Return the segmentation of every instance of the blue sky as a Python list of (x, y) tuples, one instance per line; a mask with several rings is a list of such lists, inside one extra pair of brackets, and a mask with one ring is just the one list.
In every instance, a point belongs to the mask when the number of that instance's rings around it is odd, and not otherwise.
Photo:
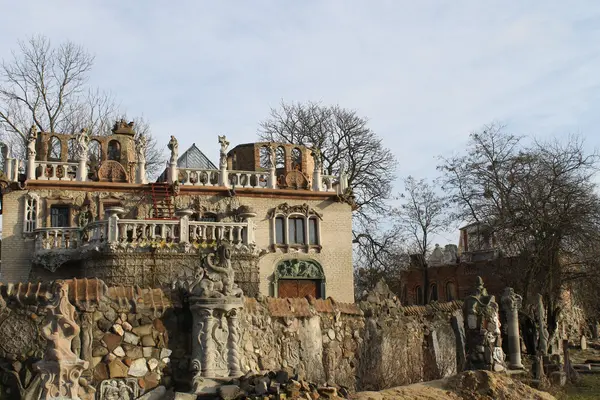
[(97, 57), (90, 83), (113, 92), (129, 115), (142, 115), (151, 122), (153, 134), (166, 146), (170, 134), (176, 135), (183, 150), (194, 142), (215, 161), (218, 153), (217, 134), (226, 134), (233, 145), (255, 139), (258, 124), (279, 101), (320, 101), (325, 104), (336, 103), (370, 119), (370, 125), (399, 158), (398, 177), (411, 174), (422, 178), (435, 176), (436, 156), (460, 151), (472, 130), (492, 121), (504, 122), (512, 132), (542, 136), (584, 135), (590, 148), (600, 146), (600, 112), (600, 2), (592, 1), (389, 1), (176, 1), (172, 2), (144, 1), (26, 1), (0, 0), (0, 58), (8, 58), (18, 39), (34, 34), (46, 34), (55, 44), (67, 39), (83, 45)]

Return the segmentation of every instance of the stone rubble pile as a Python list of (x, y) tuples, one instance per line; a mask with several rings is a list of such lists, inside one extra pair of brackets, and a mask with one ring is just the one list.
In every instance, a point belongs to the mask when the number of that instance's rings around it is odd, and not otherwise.
[(276, 372), (272, 371), (264, 373), (254, 373), (250, 372), (244, 376), (231, 381), (226, 385), (219, 387), (218, 392), (220, 398), (224, 400), (241, 399), (304, 399), (308, 400), (349, 398), (349, 390), (343, 386), (331, 385), (319, 385), (300, 379), (297, 375), (290, 377), (289, 373), (284, 370)]

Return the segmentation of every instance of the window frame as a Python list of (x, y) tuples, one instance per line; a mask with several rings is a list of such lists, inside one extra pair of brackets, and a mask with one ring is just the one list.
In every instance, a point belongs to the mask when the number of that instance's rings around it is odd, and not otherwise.
[[(64, 228), (71, 227), (71, 209), (69, 205), (61, 204), (55, 204), (50, 206), (49, 210), (51, 211), (49, 216), (50, 222), (49, 226), (53, 228)], [(58, 225), (60, 224), (55, 225), (53, 222), (55, 215), (53, 215), (53, 210), (66, 210), (66, 215), (61, 215), (58, 213), (56, 213), (57, 220), (62, 217), (65, 217), (65, 225)]]
[[(283, 213), (276, 213), (271, 217), (272, 222), (271, 225), (272, 237), (271, 241), (274, 249), (281, 248), (286, 250), (290, 248), (297, 249), (303, 249), (306, 251), (313, 249), (320, 251), (322, 247), (321, 240), (321, 224), (317, 215), (311, 214), (307, 215), (297, 212), (293, 212), (287, 215)], [(302, 220), (303, 230), (302, 234), (303, 238), (302, 243), (291, 242), (290, 234), (290, 219), (295, 220)], [(277, 222), (278, 220), (283, 222), (283, 240), (279, 241), (277, 230), (278, 229)], [(314, 226), (315, 230), (314, 235), (316, 243), (311, 243), (311, 220), (315, 219)]]
[(23, 233), (31, 233), (35, 231), (38, 227), (39, 215), (39, 195), (30, 193), (25, 198), (25, 203), (23, 220), (24, 222), (23, 229)]

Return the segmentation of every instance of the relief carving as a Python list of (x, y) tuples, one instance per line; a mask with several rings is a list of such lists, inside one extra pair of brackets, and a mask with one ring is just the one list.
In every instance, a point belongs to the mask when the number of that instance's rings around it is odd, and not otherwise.
[(124, 168), (119, 162), (112, 160), (107, 160), (102, 162), (98, 171), (98, 178), (100, 181), (117, 182), (127, 182), (128, 178), (127, 173)]

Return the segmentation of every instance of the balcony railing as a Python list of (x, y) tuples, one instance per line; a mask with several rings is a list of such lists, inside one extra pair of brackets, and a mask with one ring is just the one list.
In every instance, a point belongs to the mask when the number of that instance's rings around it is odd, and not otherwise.
[(187, 217), (176, 220), (146, 220), (120, 219), (114, 215), (105, 220), (93, 222), (83, 228), (58, 227), (46, 228), (39, 228), (34, 231), (36, 251), (79, 249), (96, 247), (103, 243), (113, 243), (135, 247), (139, 247), (177, 243), (187, 243), (200, 245), (221, 240), (227, 240), (234, 244), (254, 244), (252, 220), (244, 222), (215, 222), (189, 221)]
[(62, 162), (44, 161), (35, 163), (35, 180), (50, 180), (73, 181), (77, 180), (77, 175), (78, 163), (68, 162)]

